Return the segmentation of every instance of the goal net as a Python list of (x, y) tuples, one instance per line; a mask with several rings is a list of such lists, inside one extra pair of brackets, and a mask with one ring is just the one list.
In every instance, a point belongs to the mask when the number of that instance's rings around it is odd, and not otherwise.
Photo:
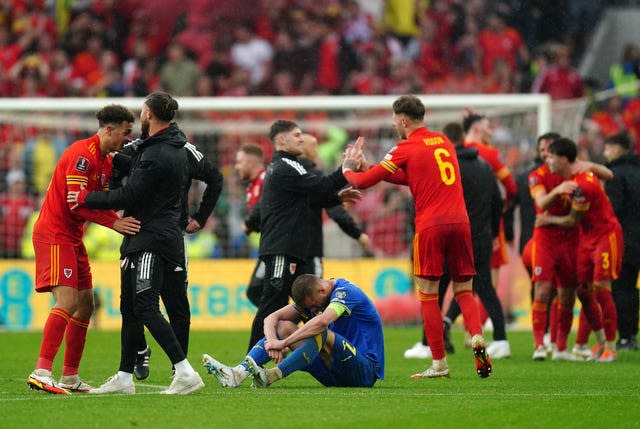
[[(219, 167), (225, 176), (224, 197), (216, 210), (221, 257), (246, 256), (251, 249), (233, 243), (241, 236), (242, 208), (244, 204), (244, 189), (233, 173), (233, 163), (236, 151), (244, 143), (260, 144), (269, 160), (273, 148), (267, 137), (271, 122), (281, 118), (296, 121), (304, 132), (308, 132), (318, 137), (321, 162), (325, 170), (333, 169), (339, 163), (343, 147), (359, 136), (367, 138), (366, 148), (372, 161), (380, 159), (395, 143), (397, 135), (391, 124), (391, 106), (396, 96), (316, 96), (318, 97), (178, 98), (179, 114), (176, 119), (191, 141)], [(92, 99), (75, 98), (71, 99), (0, 99), (0, 154), (1, 190), (5, 190), (8, 171), (18, 169), (25, 171), (29, 194), (43, 195), (60, 152), (76, 139), (87, 137), (97, 130), (96, 111), (109, 103), (120, 103), (130, 108), (137, 114), (144, 100), (139, 98)], [(426, 125), (431, 129), (440, 131), (447, 122), (461, 122), (467, 108), (490, 117), (496, 129), (493, 144), (500, 148), (505, 162), (515, 173), (534, 158), (536, 136), (551, 130), (576, 138), (583, 112), (580, 105), (553, 105), (547, 95), (525, 94), (521, 95), (490, 95), (420, 96), (427, 108)], [(412, 220), (411, 213), (399, 214), (410, 206), (408, 196), (396, 187), (392, 192), (383, 185), (354, 209), (354, 213), (365, 226), (378, 225), (372, 230), (377, 239), (375, 255), (393, 257), (407, 254), (409, 238), (405, 230)], [(332, 246), (332, 237), (339, 234), (335, 226), (326, 222), (328, 256), (359, 256), (357, 245)]]

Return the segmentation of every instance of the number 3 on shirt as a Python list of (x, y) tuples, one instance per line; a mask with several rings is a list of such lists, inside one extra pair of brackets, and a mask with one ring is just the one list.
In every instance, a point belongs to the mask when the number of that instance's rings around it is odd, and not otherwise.
[(443, 148), (438, 148), (433, 151), (434, 156), (439, 168), (442, 181), (446, 185), (451, 185), (456, 181), (454, 165), (450, 162), (442, 159), (451, 157), (450, 152)]

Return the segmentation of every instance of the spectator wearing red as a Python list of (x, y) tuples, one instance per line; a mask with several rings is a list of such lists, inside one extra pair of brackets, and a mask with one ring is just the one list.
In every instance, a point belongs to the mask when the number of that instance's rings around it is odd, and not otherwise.
[(378, 95), (384, 93), (384, 80), (381, 74), (380, 62), (376, 53), (371, 52), (366, 54), (363, 58), (362, 65), (362, 70), (351, 75), (345, 88), (347, 93), (353, 93), (359, 95)]
[(490, 74), (493, 68), (495, 61), (501, 59), (507, 62), (511, 71), (517, 70), (519, 64), (526, 64), (529, 60), (529, 52), (521, 37), (520, 33), (514, 28), (507, 26), (506, 21), (506, 17), (502, 14), (495, 11), (488, 14), (487, 27), (480, 32), (478, 40), (479, 53), (481, 58), (481, 70), (484, 75)]
[(92, 34), (86, 42), (86, 47), (74, 56), (72, 60), (73, 67), (82, 77), (86, 85), (85, 89), (86, 95), (95, 95), (96, 89), (103, 78), (104, 74), (100, 62), (101, 55), (103, 50), (103, 43), (100, 36)]
[(492, 73), (489, 75), (484, 77), (482, 84), (482, 94), (514, 93), (517, 86), (514, 80), (514, 75), (511, 71), (506, 61), (500, 59), (495, 61)]
[(26, 29), (14, 42), (13, 36), (6, 27), (7, 26), (0, 25), (0, 67), (6, 71), (10, 70), (19, 60), (25, 50), (37, 36), (36, 32), (30, 29)]
[(479, 27), (476, 18), (472, 16), (467, 16), (464, 20), (464, 31), (460, 37), (455, 41), (452, 49), (452, 53), (455, 59), (454, 62), (455, 66), (460, 67), (463, 72), (472, 72), (478, 75), (480, 74), (480, 65), (478, 47)]
[(623, 113), (623, 120), (627, 127), (632, 142), (635, 146), (636, 152), (640, 154), (640, 98), (634, 98), (628, 102), (624, 108)]
[(420, 77), (416, 72), (411, 60), (407, 59), (397, 59), (399, 60), (394, 60), (390, 67), (390, 71), (388, 79), (385, 82), (385, 94), (405, 94), (422, 93), (424, 86)]
[(583, 96), (583, 80), (577, 71), (571, 66), (571, 53), (569, 48), (564, 45), (560, 45), (554, 51), (552, 64), (541, 71), (534, 82), (532, 88), (532, 92), (537, 93), (548, 93), (554, 101), (555, 100), (579, 98)]
[(334, 94), (338, 93), (341, 89), (343, 83), (340, 66), (340, 54), (341, 44), (340, 35), (336, 30), (333, 24), (333, 20), (328, 18), (318, 18), (316, 22), (320, 31), (320, 41), (318, 50), (317, 69), (317, 87), (320, 92)]
[(55, 21), (47, 12), (43, 1), (32, 1), (27, 4), (15, 4), (12, 17), (11, 30), (15, 35), (20, 35), (31, 32), (34, 32), (41, 36), (45, 33), (49, 35), (54, 41), (57, 40), (57, 29)]
[(450, 66), (446, 59), (449, 55), (448, 45), (438, 40), (437, 36), (438, 28), (438, 23), (428, 16), (422, 20), (420, 27), (420, 36), (418, 40), (420, 53), (415, 62), (421, 74), (423, 82), (427, 82), (441, 78), (450, 71)]
[(50, 71), (48, 76), (47, 89), (48, 96), (59, 97), (80, 96), (85, 85), (84, 79), (71, 63), (67, 54), (63, 49), (58, 49), (53, 52), (50, 65)]
[(136, 56), (137, 50), (136, 45), (141, 42), (146, 45), (146, 51), (150, 55), (155, 57), (159, 55), (165, 47), (165, 39), (166, 35), (160, 35), (161, 31), (157, 28), (157, 24), (153, 22), (152, 17), (147, 10), (138, 10), (133, 13), (133, 18), (130, 24), (129, 32), (124, 42), (124, 54), (128, 57)]
[(6, 178), (7, 186), (7, 192), (0, 195), (0, 257), (5, 258), (21, 258), (21, 241), (24, 228), (30, 216), (35, 210), (35, 199), (26, 193), (26, 179), (23, 170), (14, 169), (9, 171)]
[(595, 113), (591, 116), (591, 120), (595, 122), (598, 126), (602, 137), (606, 138), (622, 132), (627, 128), (623, 117), (622, 100), (619, 96), (613, 96), (607, 102), (606, 109)]

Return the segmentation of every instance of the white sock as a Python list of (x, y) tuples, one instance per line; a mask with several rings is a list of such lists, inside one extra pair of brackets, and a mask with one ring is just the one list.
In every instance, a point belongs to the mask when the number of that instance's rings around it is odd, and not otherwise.
[(176, 375), (186, 376), (190, 376), (194, 374), (196, 372), (195, 371), (186, 358), (185, 359), (179, 362), (174, 364), (175, 369), (176, 371)]
[(433, 368), (440, 371), (445, 369), (448, 367), (446, 359), (446, 356), (445, 358), (438, 360), (436, 360), (434, 359), (432, 364)]
[(280, 368), (276, 366), (277, 367), (266, 369), (266, 373), (268, 382), (270, 384), (274, 383), (274, 382), (283, 378), (283, 374)]
[(130, 382), (133, 383), (133, 375), (134, 374), (121, 371), (118, 371), (117, 375), (118, 379), (122, 380), (126, 382)]
[(245, 366), (241, 363), (239, 364), (233, 368), (232, 368), (235, 373), (238, 380), (240, 382), (244, 381), (250, 374)]

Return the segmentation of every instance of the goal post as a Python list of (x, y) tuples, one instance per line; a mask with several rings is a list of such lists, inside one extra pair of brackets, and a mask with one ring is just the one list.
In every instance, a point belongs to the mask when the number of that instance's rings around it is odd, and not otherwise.
[[(289, 97), (257, 96), (255, 97), (177, 97), (181, 111), (191, 112), (200, 111), (218, 111), (298, 110), (305, 111), (317, 110), (332, 111), (389, 109), (397, 96), (317, 96)], [(503, 109), (534, 109), (537, 114), (537, 132), (540, 134), (551, 130), (551, 100), (547, 94), (505, 94), (503, 95), (418, 95), (428, 109), (449, 109), (480, 108)], [(116, 103), (121, 104), (131, 109), (139, 109), (143, 102), (143, 98), (123, 97), (125, 98), (0, 98), (0, 112), (93, 112), (107, 104)]]
[[(262, 147), (268, 160), (274, 147), (268, 140), (269, 126), (278, 118), (296, 121), (303, 131), (312, 133), (318, 138), (320, 157), (326, 171), (339, 165), (343, 146), (361, 135), (367, 139), (366, 147), (371, 161), (379, 160), (399, 140), (391, 122), (391, 108), (398, 95), (383, 96), (310, 96), (288, 97), (176, 97), (180, 107), (176, 120), (188, 137), (225, 175), (225, 200), (220, 209), (225, 223), (224, 237), (220, 236), (224, 257), (240, 256), (248, 250), (236, 251), (233, 238), (243, 236), (241, 207), (244, 207), (244, 187), (233, 173), (235, 153), (242, 144), (255, 143)], [(96, 112), (106, 105), (114, 103), (123, 105), (138, 113), (145, 98), (0, 98), (0, 163), (5, 172), (14, 167), (13, 160), (20, 160), (29, 180), (30, 191), (39, 195), (43, 194), (58, 156), (73, 141), (89, 136), (97, 130)], [(506, 165), (515, 173), (522, 170), (535, 156), (535, 143), (538, 135), (554, 130), (576, 139), (584, 110), (578, 105), (567, 105), (558, 110), (546, 94), (466, 95), (438, 95), (420, 94), (427, 111), (424, 123), (431, 129), (440, 131), (447, 122), (462, 122), (465, 110), (472, 109), (490, 118), (496, 127), (492, 143), (500, 149)], [(388, 257), (406, 251), (406, 246), (391, 242), (383, 252)], [(399, 230), (380, 236), (401, 237), (404, 232)], [(375, 204), (366, 209), (375, 212), (382, 208)], [(140, 134), (136, 124), (133, 135)], [(336, 237), (343, 237), (337, 230)], [(347, 251), (352, 256), (357, 252)]]

